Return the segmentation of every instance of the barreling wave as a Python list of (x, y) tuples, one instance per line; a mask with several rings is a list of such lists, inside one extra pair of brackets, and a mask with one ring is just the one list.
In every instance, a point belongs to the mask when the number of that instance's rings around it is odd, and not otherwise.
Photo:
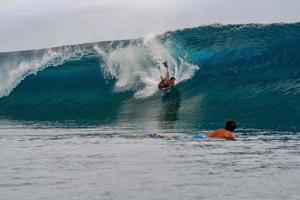
[[(152, 110), (160, 105), (160, 93), (156, 87), (165, 70), (161, 63), (165, 60), (169, 62), (171, 74), (175, 76), (179, 95), (173, 96), (171, 100), (178, 99), (169, 112), (175, 112), (174, 116), (168, 119), (177, 121), (181, 123), (192, 123), (196, 127), (203, 127), (207, 124), (215, 123), (220, 125), (225, 120), (231, 118), (238, 120), (243, 127), (299, 130), (300, 107), (300, 24), (278, 24), (260, 25), (256, 24), (240, 25), (214, 25), (180, 30), (151, 38), (122, 41), (104, 42), (30, 51), (4, 53), (0, 53), (0, 117), (24, 120), (65, 120), (90, 119), (102, 121), (124, 117), (124, 112), (134, 117), (138, 110)], [(139, 119), (147, 115), (138, 114)], [(176, 104), (178, 109), (173, 110)]]

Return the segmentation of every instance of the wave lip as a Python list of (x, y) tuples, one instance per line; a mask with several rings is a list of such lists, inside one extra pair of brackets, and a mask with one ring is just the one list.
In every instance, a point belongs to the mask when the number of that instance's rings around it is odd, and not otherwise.
[(11, 91), (21, 83), (28, 75), (33, 74), (37, 74), (38, 72), (50, 67), (60, 66), (67, 62), (74, 60), (79, 60), (87, 53), (86, 50), (76, 46), (72, 47), (67, 46), (65, 47), (58, 48), (39, 50), (29, 51), (6, 53), (0, 53), (0, 90), (0, 97), (9, 95)]

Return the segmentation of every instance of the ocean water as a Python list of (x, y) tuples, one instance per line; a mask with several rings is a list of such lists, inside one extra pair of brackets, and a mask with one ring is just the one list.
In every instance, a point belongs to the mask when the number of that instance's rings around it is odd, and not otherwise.
[[(214, 25), (180, 30), (149, 38), (121, 41), (103, 42), (29, 51), (0, 53), (0, 187), (1, 199), (220, 199), (299, 199), (300, 167), (300, 23), (291, 24), (247, 25)], [(210, 139), (193, 139), (193, 133), (206, 133), (222, 126), (229, 119), (234, 119), (238, 125), (238, 141), (229, 141)], [(176, 79), (176, 87), (169, 93), (162, 93), (156, 88), (161, 76), (166, 72), (162, 63), (168, 61), (171, 73)], [(159, 131), (165, 138), (149, 138), (147, 135)]]

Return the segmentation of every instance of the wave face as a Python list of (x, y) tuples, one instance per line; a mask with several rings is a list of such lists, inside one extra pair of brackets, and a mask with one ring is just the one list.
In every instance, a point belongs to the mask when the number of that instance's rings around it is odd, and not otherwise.
[[(228, 119), (235, 119), (241, 128), (247, 128), (288, 131), (300, 131), (300, 23), (295, 24), (247, 25), (216, 25), (180, 30), (155, 37), (135, 40), (107, 42), (69, 46), (40, 50), (5, 53), (0, 54), (0, 118), (24, 121), (42, 121), (69, 122), (94, 124), (115, 122), (142, 123), (151, 122), (162, 125), (171, 125), (176, 128), (186, 129), (213, 128), (220, 126)], [(163, 95), (157, 90), (157, 84), (165, 71), (161, 63), (166, 60), (169, 62), (171, 74), (175, 76), (177, 81), (176, 91)]]

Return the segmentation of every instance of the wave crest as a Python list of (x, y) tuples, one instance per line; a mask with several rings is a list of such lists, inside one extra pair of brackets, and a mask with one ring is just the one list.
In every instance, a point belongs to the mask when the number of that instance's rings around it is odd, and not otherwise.
[(83, 56), (87, 54), (87, 51), (79, 46), (65, 46), (67, 47), (56, 48), (41, 50), (37, 50), (25, 52), (20, 52), (6, 53), (0, 54), (0, 98), (9, 95), (14, 88), (22, 82), (27, 76), (32, 74), (36, 74), (41, 71), (48, 67), (53, 66), (51, 67), (59, 66), (69, 61), (74, 60), (80, 60)]

